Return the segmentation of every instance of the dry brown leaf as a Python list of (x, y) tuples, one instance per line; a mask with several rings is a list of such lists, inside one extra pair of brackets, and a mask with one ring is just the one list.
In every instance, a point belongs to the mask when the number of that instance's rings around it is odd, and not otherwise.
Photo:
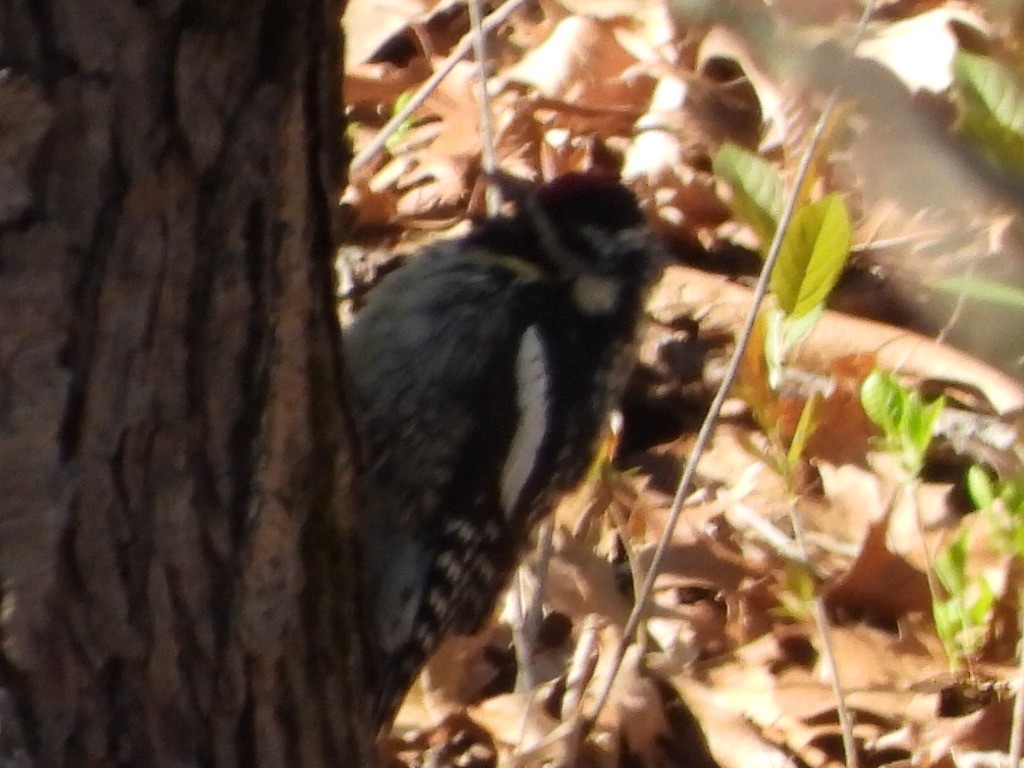
[[(938, 649), (923, 648), (917, 653), (896, 634), (865, 624), (853, 624), (832, 627), (830, 631), (831, 646), (850, 702), (862, 710), (876, 712), (889, 718), (908, 713), (911, 706), (916, 706), (917, 716), (927, 718), (934, 712), (934, 699), (916, 696), (914, 689), (922, 680), (944, 674), (948, 669), (948, 663), (943, 654), (932, 652)], [(823, 655), (819, 655), (819, 662), (815, 671), (819, 680), (828, 681), (828, 673)], [(910, 699), (917, 697), (916, 705)]]
[(353, 223), (356, 228), (382, 227), (393, 221), (396, 195), (393, 191), (376, 192), (365, 183), (351, 183), (341, 198), (341, 204), (349, 207), (355, 214)]
[[(874, 355), (863, 354), (837, 357), (831, 364), (827, 377), (832, 390), (817, 402), (814, 413), (814, 428), (807, 442), (805, 452), (807, 456), (837, 464), (863, 462), (868, 449), (870, 439), (878, 434), (878, 430), (866, 415), (860, 401), (860, 385), (877, 363)], [(788, 444), (795, 432), (807, 398), (800, 398), (790, 407), (784, 399), (780, 415), (783, 435)]]
[(715, 59), (723, 59), (735, 62), (751, 85), (758, 101), (763, 130), (760, 146), (764, 151), (770, 151), (781, 146), (788, 129), (785, 112), (782, 108), (784, 95), (777, 81), (761, 65), (746, 39), (734, 30), (723, 27), (714, 27), (704, 38), (698, 50), (696, 65), (699, 72)]
[[(594, 741), (600, 746), (608, 765), (617, 765), (623, 746), (628, 746), (629, 750), (650, 760), (657, 755), (655, 762), (648, 764), (664, 764), (659, 749), (658, 738), (669, 730), (662, 701), (657, 687), (641, 668), (642, 652), (638, 645), (632, 645), (628, 649), (614, 681), (607, 704), (597, 716)], [(610, 667), (622, 634), (617, 627), (605, 626), (598, 630), (598, 661), (585, 700), (584, 711), (593, 711), (595, 692), (604, 689), (608, 677), (614, 670)]]
[[(779, 707), (775, 693), (775, 678), (768, 669), (780, 657), (779, 646), (772, 636), (765, 636), (738, 649), (731, 659), (705, 672), (705, 677), (714, 695), (714, 701), (720, 706), (743, 715), (748, 721), (758, 726), (763, 732), (773, 730), (784, 730), (796, 721)], [(686, 691), (686, 679), (672, 679), (678, 690)], [(717, 751), (713, 738), (710, 742), (713, 751)]]
[(997, 591), (997, 597), (985, 644), (980, 654), (981, 658), (987, 661), (1007, 663), (1016, 663), (1021, 636), (1021, 625), (1019, 616), (1021, 595), (1024, 591), (1024, 565), (1018, 558), (1007, 557), (1000, 582), (1003, 587)]
[[(840, 763), (835, 707), (813, 626), (798, 615), (779, 616), (781, 557), (739, 525), (737, 511), (776, 521), (794, 501), (784, 482), (758, 461), (750, 447), (762, 437), (743, 419), (721, 424), (699, 466), (700, 485), (712, 486), (676, 530), (658, 579), (647, 630), (668, 653), (652, 650), (642, 661), (635, 647), (613, 690), (611, 704), (575, 760), (579, 766), (705, 766), (696, 735), (693, 752), (665, 752), (675, 730), (674, 703), (647, 670), (676, 671), (684, 657), (712, 688), (675, 676), (673, 682), (695, 706), (714, 754), (724, 768), (758, 763), (831, 765)], [(709, 237), (729, 216), (706, 162), (708, 153), (726, 136), (753, 146), (767, 118), (767, 143), (777, 143), (795, 120), (782, 103), (794, 95), (777, 84), (746, 43), (717, 30), (700, 41), (703, 30), (690, 29), (686, 40), (668, 25), (649, 22), (665, 9), (661, 2), (546, 0), (539, 12), (517, 14), (511, 33), (496, 40), (493, 90), (498, 154), (503, 169), (536, 179), (624, 159), (623, 172), (670, 237)], [(849, 622), (862, 613), (899, 626), (899, 635), (855, 623), (831, 630), (848, 699), (857, 717), (856, 736), (872, 759), (886, 748), (946, 762), (953, 744), (969, 749), (1000, 742), (1002, 721), (990, 712), (995, 728), (961, 719), (933, 722), (937, 695), (915, 684), (939, 674), (945, 663), (931, 624), (917, 523), (908, 504), (887, 511), (895, 473), (876, 460), (874, 472), (842, 463), (862, 461), (869, 432), (856, 394), (871, 359), (922, 378), (949, 378), (978, 386), (1001, 412), (1024, 403), (1024, 387), (960, 352), (904, 331), (830, 312), (796, 357), (800, 368), (837, 383), (837, 395), (822, 404), (807, 453), (818, 458), (826, 494), (797, 499), (807, 519), (815, 566), (829, 574), (854, 559), (848, 571), (823, 589), (835, 619)], [(391, 147), (399, 156), (361, 169), (347, 195), (361, 223), (424, 222), (424, 215), (480, 210), (477, 170), (480, 141), (473, 90), (476, 66), (465, 62), (428, 101)], [(552, 566), (550, 599), (565, 632), (579, 628), (588, 611), (603, 618), (597, 674), (586, 693), (594, 696), (631, 605), (618, 586), (623, 568), (607, 563), (608, 538), (564, 542)], [(400, 715), (399, 730), (428, 724), (495, 689), (494, 674), (510, 678), (511, 659), (492, 650), (508, 643), (508, 627), (501, 623), (479, 638), (457, 640), (430, 663), (426, 686), (417, 686)], [(502, 764), (532, 748), (526, 766), (575, 754), (573, 723), (556, 724), (544, 711), (558, 686), (544, 684), (535, 703), (519, 695), (500, 695), (472, 709), (482, 743), (493, 740)], [(701, 338), (735, 331), (749, 304), (749, 291), (694, 270), (673, 266), (655, 295), (654, 314), (670, 324), (686, 313), (701, 318)], [(650, 541), (661, 532), (671, 487), (693, 439), (687, 436), (643, 452), (637, 459), (647, 473), (627, 501), (611, 501), (630, 511), (629, 536), (646, 568)], [(346, 95), (359, 111), (356, 144), (398, 97), (421, 82), (432, 62), (421, 55), (402, 67), (363, 64), (350, 70)], [(983, 551), (970, 551), (972, 570), (999, 568), (1006, 602), (993, 640), (979, 659), (1003, 661), (1015, 650), (1017, 580)], [(415, 23), (424, 49), (447, 47), (420, 23), (444, 3), (395, 0), (387, 9), (411, 8), (403, 24), (381, 23), (358, 42), (370, 49)], [(427, 732), (400, 759), (457, 759), (445, 740), (465, 741), (468, 719), (455, 715)], [(929, 482), (922, 490), (917, 509), (939, 530), (927, 533), (927, 548), (934, 552), (948, 519), (947, 486)], [(534, 650), (541, 679), (554, 679), (567, 668), (568, 642)], [(795, 11), (848, 19), (854, 0), (836, 0)], [(941, 58), (950, 39), (929, 39), (921, 60)], [(899, 28), (882, 19), (892, 45), (921, 18)], [(898, 56), (888, 63), (910, 82), (917, 76)], [(917, 12), (925, 3), (903, 2), (895, 13)], [(943, 5), (948, 19), (971, 13)], [(516, 65), (517, 46), (530, 52)], [(732, 415), (747, 413), (733, 400)], [(870, 69), (896, 79), (873, 63)]]
[(561, 174), (584, 170), (594, 166), (595, 144), (592, 135), (580, 135), (566, 128), (559, 127), (546, 130), (540, 145), (540, 156), (539, 163), (543, 178), (553, 178)]
[(952, 82), (952, 66), (954, 55), (960, 47), (959, 39), (953, 27), (957, 25), (970, 29), (977, 36), (988, 36), (991, 31), (987, 21), (971, 9), (951, 4), (890, 24), (879, 26), (876, 33), (867, 37), (858, 46), (857, 55), (877, 61), (890, 69), (913, 91), (925, 89), (938, 93), (946, 90)]
[(616, 42), (613, 24), (584, 17), (572, 16), (561, 21), (543, 43), (529, 52), (516, 64), (496, 78), (498, 85), (513, 82), (533, 88), (541, 95), (568, 103), (577, 102), (590, 106), (607, 108), (624, 105), (634, 105), (636, 94), (635, 89), (624, 77), (626, 69), (634, 63), (634, 58)]
[(702, 657), (718, 656), (725, 651), (730, 643), (726, 632), (728, 620), (727, 602), (710, 583), (681, 578), (665, 569), (656, 580), (651, 602), (657, 607), (647, 621), (647, 630), (657, 642), (661, 650), (676, 664), (685, 664)]
[(611, 702), (616, 712), (623, 739), (633, 753), (637, 755), (648, 764), (660, 764), (659, 739), (668, 732), (669, 726), (665, 716), (664, 707), (656, 685), (640, 668), (641, 656), (639, 647), (634, 645), (628, 650), (614, 685)]
[[(706, 585), (715, 591), (731, 592), (738, 588), (744, 579), (753, 576), (756, 572), (743, 563), (740, 552), (734, 549), (726, 542), (712, 542), (705, 534), (693, 542), (676, 544), (668, 547), (663, 557), (658, 586), (667, 589), (693, 586), (699, 584)], [(643, 570), (649, 567), (654, 546), (643, 549), (637, 556)], [(678, 528), (675, 538), (683, 539)]]
[(578, 16), (604, 20), (609, 20), (617, 18), (631, 18), (641, 7), (654, 4), (640, 0), (601, 0), (549, 0), (561, 6), (570, 14)]
[(922, 571), (931, 567), (932, 554), (955, 529), (960, 519), (960, 512), (954, 502), (954, 488), (951, 482), (923, 482), (916, 486), (912, 495), (896, 491), (905, 477), (905, 470), (897, 455), (887, 452), (869, 454), (869, 466), (878, 479), (888, 490), (886, 497), (893, 506), (887, 512), (889, 521), (887, 535), (888, 547), (914, 567)]
[(852, 611), (856, 614), (864, 613), (872, 617), (893, 621), (909, 613), (931, 611), (931, 599), (926, 575), (889, 550), (886, 544), (888, 521), (882, 520), (871, 524), (855, 561), (848, 571), (823, 590), (823, 597), (833, 610)]
[(979, 711), (961, 718), (949, 720), (936, 719), (928, 728), (922, 739), (921, 757), (930, 761), (929, 765), (954, 767), (957, 763), (952, 752), (979, 752), (1004, 751), (1008, 748), (1012, 711), (1012, 700), (1003, 700), (994, 703)]
[(645, 113), (636, 124), (634, 129), (636, 137), (630, 146), (625, 157), (622, 173), (624, 180), (635, 180), (642, 177), (652, 187), (665, 179), (678, 176), (683, 160), (682, 137), (678, 134), (682, 124), (681, 114), (685, 101), (688, 88), (684, 80), (672, 75), (665, 75), (658, 80)]
[(870, 525), (884, 519), (889, 513), (889, 506), (893, 493), (893, 487), (884, 483), (864, 465), (834, 465), (826, 461), (815, 462), (822, 482), (825, 499), (833, 511), (818, 529), (825, 528), (834, 539), (848, 545), (851, 558), (862, 550)]
[[(998, 413), (1003, 413), (1024, 408), (1024, 387), (1015, 379), (959, 350), (902, 328), (826, 310), (821, 320), (807, 339), (794, 350), (793, 364), (809, 371), (824, 374), (829, 371), (834, 360), (843, 355), (875, 354), (881, 367), (916, 376), (957, 381), (983, 392)], [(751, 291), (723, 278), (688, 267), (674, 265), (668, 269), (655, 289), (650, 305), (652, 314), (667, 321), (689, 313), (699, 317), (708, 329), (737, 330), (741, 325), (751, 297)]]
[(500, 641), (508, 642), (507, 629), (492, 625), (472, 636), (453, 635), (443, 642), (428, 663), (424, 680), (424, 687), (435, 709), (460, 707), (477, 698), (485, 687), (492, 682), (499, 670), (486, 658), (485, 651), (488, 646), (496, 642), (496, 633), (500, 633)]
[(836, 25), (844, 22), (851, 23), (856, 21), (863, 12), (863, 6), (856, 0), (819, 0), (810, 4), (804, 0), (777, 0), (773, 4), (773, 9), (784, 15), (792, 22), (806, 25), (810, 24), (819, 25)]
[[(666, 237), (678, 240), (681, 231), (685, 232), (714, 229), (726, 221), (731, 214), (728, 207), (719, 196), (717, 184), (712, 174), (685, 167), (682, 171), (675, 185), (664, 184), (653, 190), (653, 198), (657, 215), (655, 224)], [(692, 250), (701, 250), (695, 246)]]
[(670, 9), (670, 5), (662, 0), (633, 0), (629, 3), (634, 9), (624, 17), (634, 22), (630, 24), (621, 24), (615, 27), (616, 40), (640, 62), (679, 64), (679, 41), (686, 39), (686, 32), (680, 29)]
[(437, 90), (430, 95), (416, 114), (439, 118), (443, 127), (432, 147), (435, 153), (458, 157), (478, 158), (482, 148), (482, 139), (479, 126), (478, 103), (476, 96), (479, 67), (475, 62), (463, 61), (457, 64), (444, 80)]
[(410, 23), (420, 18), (434, 5), (452, 5), (451, 1), (439, 3), (429, 0), (350, 0), (346, 6), (342, 24), (346, 33), (346, 61), (352, 65), (363, 64), (374, 54), (383, 43), (399, 32), (409, 27)]
[(379, 764), (391, 768), (404, 765), (422, 765), (425, 759), (429, 765), (475, 767), (495, 765), (496, 751), (492, 740), (485, 730), (464, 715), (459, 713), (427, 729), (422, 728), (400, 735), (394, 735), (380, 745)]
[(550, 564), (545, 602), (548, 606), (569, 616), (599, 615), (615, 626), (623, 627), (631, 607), (618, 589), (614, 568), (606, 559), (599, 556), (589, 547), (566, 536), (560, 538), (556, 553)]
[(551, 738), (559, 724), (546, 713), (538, 698), (532, 692), (504, 694), (497, 696), (469, 709), (470, 716), (491, 734), (507, 761), (512, 754), (522, 753), (543, 746), (543, 751), (532, 756), (535, 762), (542, 757), (553, 761), (564, 755), (564, 741)]
[(344, 86), (346, 103), (351, 106), (366, 102), (371, 102), (390, 109), (402, 94), (418, 86), (430, 73), (426, 61), (417, 57), (406, 66), (398, 67), (390, 63), (368, 63), (353, 67), (346, 71)]
[(658, 217), (675, 228), (685, 222), (692, 227), (716, 226), (728, 216), (728, 209), (719, 198), (714, 180), (686, 165), (687, 151), (684, 145), (684, 117), (682, 112), (688, 88), (682, 79), (669, 75), (659, 80), (646, 111), (633, 127), (635, 137), (626, 150), (622, 172), (623, 180), (641, 184), (653, 196)]
[(402, 191), (396, 205), (395, 215), (405, 217), (432, 217), (440, 213), (446, 216), (453, 216), (455, 207), (466, 195), (466, 164), (457, 158), (431, 153), (422, 153), (418, 158), (420, 162), (399, 180), (399, 187)]
[(706, 737), (708, 748), (720, 768), (748, 768), (753, 765), (769, 768), (797, 768), (800, 764), (784, 749), (765, 738), (764, 730), (753, 724), (744, 711), (735, 709), (720, 702), (718, 688), (709, 688), (687, 679), (676, 681), (682, 697), (694, 712)]

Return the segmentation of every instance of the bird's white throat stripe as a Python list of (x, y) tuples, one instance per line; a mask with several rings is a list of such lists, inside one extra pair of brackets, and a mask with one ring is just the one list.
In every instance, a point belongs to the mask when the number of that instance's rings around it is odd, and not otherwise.
[(502, 471), (501, 486), (501, 500), (506, 516), (511, 514), (533, 469), (548, 426), (549, 376), (544, 346), (536, 326), (530, 326), (521, 337), (516, 363), (516, 391), (518, 418), (515, 433)]

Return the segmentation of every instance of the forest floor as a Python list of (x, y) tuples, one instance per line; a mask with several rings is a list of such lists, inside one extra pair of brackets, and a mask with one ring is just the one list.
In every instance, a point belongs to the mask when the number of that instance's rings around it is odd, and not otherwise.
[[(394, 765), (765, 766), (1008, 765), (1017, 681), (1024, 519), (1021, 450), (1024, 252), (1015, 153), (1024, 168), (1024, 99), (1015, 84), (1024, 70), (1017, 3), (879, 1), (865, 29), (858, 31), (864, 4), (854, 1), (545, 0), (519, 3), (486, 43), (492, 143), (500, 169), (534, 180), (594, 167), (611, 169), (635, 192), (674, 258), (650, 299), (637, 369), (623, 406), (624, 428), (592, 480), (558, 509), (539, 625), (513, 620), (535, 592), (535, 570), (525, 568), (493, 622), (477, 637), (448, 642), (410, 695), (385, 748)], [(467, 217), (485, 213), (478, 65), (465, 55), (376, 152), (370, 146), (385, 124), (471, 36), (466, 4), (441, 0), (352, 0), (344, 20), (348, 41), (345, 99), (356, 160), (343, 201), (353, 226), (342, 256), (343, 316), (380, 274), (427, 242), (465, 231)], [(769, 310), (763, 310), (689, 487), (678, 525), (669, 525), (673, 496), (749, 311), (770, 235), (749, 212), (760, 192), (722, 169), (727, 145), (791, 189), (808, 151), (812, 162), (799, 199), (806, 205), (837, 192), (849, 219), (850, 243), (842, 273), (815, 325), (772, 366)], [(893, 372), (902, 388), (887, 401), (896, 423), (880, 427), (865, 413), (860, 390), (874, 369)], [(628, 637), (629, 616), (661, 538), (665, 546), (637, 639)], [(996, 100), (968, 69), (963, 53), (997, 64)], [(840, 94), (815, 150), (809, 137), (836, 88)], [(512, 626), (530, 638), (516, 658)], [(944, 403), (933, 425), (925, 403)], [(594, 718), (595, 705), (605, 684), (610, 696)], [(617, 655), (624, 663), (609, 683)]]

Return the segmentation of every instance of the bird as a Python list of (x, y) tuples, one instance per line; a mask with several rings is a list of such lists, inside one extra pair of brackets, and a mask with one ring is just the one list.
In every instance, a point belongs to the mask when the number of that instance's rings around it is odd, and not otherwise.
[(635, 343), (647, 295), (665, 256), (634, 194), (609, 173), (583, 170), (537, 184), (499, 171), (490, 178), (512, 209), (477, 221), (464, 236), (430, 244), (370, 290), (365, 305), (342, 335), (343, 362), (362, 471), (363, 512), (355, 528), (359, 554), (360, 612), (365, 640), (369, 716), (378, 732), (386, 731), (409, 687), (440, 642), (450, 634), (474, 634), (483, 625), (529, 544), (532, 531), (583, 478), (598, 449), (610, 412), (618, 405), (634, 363)]

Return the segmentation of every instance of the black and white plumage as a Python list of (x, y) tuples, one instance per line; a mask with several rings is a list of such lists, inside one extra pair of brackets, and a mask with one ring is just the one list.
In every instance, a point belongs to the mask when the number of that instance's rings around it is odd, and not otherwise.
[(480, 221), (466, 237), (431, 246), (372, 290), (367, 305), (344, 335), (344, 352), (365, 468), (366, 509), (359, 529), (364, 619), (371, 658), (368, 672), (375, 723), (385, 725), (428, 656), (446, 634), (475, 632), (487, 617), (529, 540), (532, 529), (565, 492), (577, 484), (592, 461), (609, 411), (618, 403), (632, 364), (633, 342), (659, 249), (633, 195), (609, 176), (589, 173), (566, 175), (539, 188), (509, 177), (498, 177), (499, 187), (515, 201), (515, 213)]

